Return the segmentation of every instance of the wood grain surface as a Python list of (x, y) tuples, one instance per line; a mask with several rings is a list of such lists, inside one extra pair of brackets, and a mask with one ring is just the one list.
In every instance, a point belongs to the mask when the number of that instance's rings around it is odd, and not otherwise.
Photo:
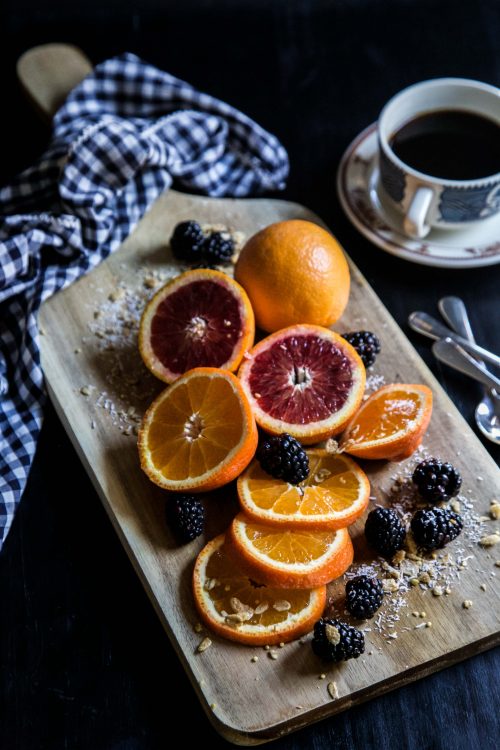
[[(110, 352), (103, 352), (102, 340), (92, 332), (94, 316), (117, 289), (136, 288), (147, 268), (153, 273), (172, 273), (173, 267), (166, 245), (173, 226), (182, 219), (195, 218), (203, 222), (226, 224), (249, 235), (272, 221), (289, 218), (319, 219), (299, 205), (274, 200), (211, 200), (171, 192), (158, 201), (123, 247), (99, 268), (47, 302), (41, 312), (43, 366), (54, 404), (162, 621), (214, 726), (232, 741), (249, 744), (273, 738), (448, 665), (498, 642), (498, 608), (490, 604), (498, 600), (498, 579), (491, 577), (495, 555), (474, 545), (469, 552), (475, 558), (462, 575), (456, 591), (448, 597), (435, 597), (417, 587), (409, 594), (400, 618), (411, 617), (411, 611), (424, 609), (433, 628), (409, 629), (391, 644), (382, 633), (367, 633), (367, 657), (328, 670), (326, 682), (317, 680), (322, 669), (308, 647), (290, 643), (273, 662), (261, 648), (256, 665), (249, 661), (255, 651), (213, 638), (214, 645), (202, 654), (195, 653), (201, 637), (193, 629), (196, 619), (188, 585), (194, 557), (203, 538), (182, 549), (174, 547), (163, 520), (164, 495), (140, 473), (134, 436), (123, 433), (110, 411), (99, 407), (94, 395), (105, 392), (119, 411), (141, 414), (148, 404), (129, 389), (116, 388), (116, 379), (110, 380)], [(433, 453), (455, 459), (464, 474), (464, 491), (475, 499), (475, 511), (485, 514), (498, 488), (497, 468), (362, 276), (352, 266), (353, 286), (348, 308), (337, 329), (343, 330), (369, 327), (380, 335), (383, 347), (374, 372), (389, 381), (426, 382), (435, 392), (435, 409), (425, 445)], [(206, 539), (223, 529), (235, 510), (230, 490), (213, 498)], [(385, 502), (393, 480), (394, 466), (377, 462), (367, 467), (376, 501)], [(131, 369), (141, 366), (135, 347), (119, 348), (111, 356), (129, 363)], [(490, 606), (480, 606), (481, 585), (488, 581)], [(325, 687), (330, 680), (336, 681), (339, 698), (332, 700)], [(353, 530), (355, 546), (363, 554), (360, 523)], [(148, 388), (160, 390), (145, 372), (141, 376)], [(479, 603), (471, 610), (463, 610), (462, 603), (466, 598)], [(80, 388), (92, 385), (90, 396), (83, 395)]]

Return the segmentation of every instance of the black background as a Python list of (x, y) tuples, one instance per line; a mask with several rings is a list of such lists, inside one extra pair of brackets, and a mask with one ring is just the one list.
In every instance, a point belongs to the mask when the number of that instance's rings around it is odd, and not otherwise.
[[(418, 267), (387, 255), (359, 237), (342, 215), (334, 190), (335, 170), (343, 150), (358, 132), (376, 118), (384, 102), (399, 89), (418, 80), (445, 75), (466, 76), (500, 85), (500, 3), (496, 0), (340, 0), (329, 2), (184, 0), (176, 3), (157, 0), (71, 3), (3, 0), (0, 16), (3, 96), (1, 182), (31, 162), (49, 137), (18, 91), (15, 76), (16, 57), (33, 45), (57, 40), (77, 44), (96, 62), (126, 49), (242, 109), (280, 137), (289, 152), (292, 170), (284, 197), (307, 204), (329, 224), (472, 426), (480, 388), (432, 361), (427, 342), (408, 332), (406, 317), (415, 308), (435, 313), (437, 300), (444, 294), (457, 294), (466, 301), (478, 342), (500, 350), (498, 303), (499, 273), (496, 267), (463, 271)], [(25, 496), (0, 558), (0, 747), (7, 749), (55, 748), (129, 750), (179, 746), (171, 737), (172, 727), (180, 728), (186, 744), (226, 745), (211, 729), (84, 471), (50, 407)], [(498, 747), (498, 651), (482, 655), (275, 743), (275, 748), (414, 748), (418, 750)], [(472, 470), (464, 445), (462, 471)], [(180, 722), (181, 711), (190, 719)]]

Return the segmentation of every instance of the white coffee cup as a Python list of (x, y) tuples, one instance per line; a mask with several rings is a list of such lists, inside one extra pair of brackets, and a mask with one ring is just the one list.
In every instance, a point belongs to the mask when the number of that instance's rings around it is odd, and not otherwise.
[(461, 110), (483, 116), (500, 124), (500, 89), (491, 85), (472, 80), (457, 78), (444, 78), (421, 82), (411, 86), (396, 94), (383, 108), (378, 123), (380, 182), (379, 189), (384, 191), (386, 200), (404, 216), (403, 225), (406, 235), (415, 238), (424, 238), (433, 227), (443, 229), (455, 229), (481, 221), (500, 212), (500, 173), (474, 180), (452, 180), (440, 178), (421, 172), (404, 163), (394, 152), (390, 145), (391, 138), (403, 125), (418, 116), (437, 110)]

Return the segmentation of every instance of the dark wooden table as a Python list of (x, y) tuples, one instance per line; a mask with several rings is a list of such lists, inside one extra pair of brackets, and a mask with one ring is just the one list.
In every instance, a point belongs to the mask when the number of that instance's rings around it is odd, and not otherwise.
[[(412, 309), (436, 310), (436, 302), (443, 294), (456, 294), (465, 299), (479, 343), (500, 351), (498, 324), (499, 267), (462, 271), (423, 268), (398, 260), (371, 246), (350, 227), (340, 210), (334, 187), (336, 165), (346, 145), (365, 126), (375, 120), (384, 101), (403, 86), (428, 77), (458, 75), (500, 84), (500, 4), (495, 0), (332, 0), (327, 2), (187, 0), (175, 4), (151, 0), (102, 4), (94, 0), (76, 7), (61, 1), (8, 0), (2, 5), (0, 58), (9, 117), (3, 118), (4, 150), (0, 164), (2, 182), (29, 163), (42, 148), (48, 136), (16, 90), (14, 65), (18, 55), (30, 46), (54, 40), (79, 44), (96, 61), (127, 49), (243, 109), (281, 137), (289, 151), (292, 169), (285, 197), (305, 203), (325, 219), (416, 346), (471, 425), (480, 387), (432, 361), (427, 342), (409, 332), (405, 322)], [(136, 750), (172, 747), (171, 728), (181, 714), (191, 717), (181, 725), (188, 746), (209, 741), (215, 746), (225, 746), (210, 727), (90, 483), (54, 413), (49, 406), (28, 488), (0, 559), (0, 746), (8, 750), (55, 749)], [(275, 743), (275, 748), (396, 748), (462, 750), (498, 748), (499, 652), (489, 652)]]

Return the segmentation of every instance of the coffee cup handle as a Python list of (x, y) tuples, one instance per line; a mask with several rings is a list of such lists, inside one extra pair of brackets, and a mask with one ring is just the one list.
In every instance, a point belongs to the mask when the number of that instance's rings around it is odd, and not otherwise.
[(416, 239), (424, 238), (430, 232), (430, 225), (426, 221), (435, 191), (428, 187), (423, 186), (417, 188), (412, 198), (406, 215), (403, 224), (405, 233), (409, 236)]

